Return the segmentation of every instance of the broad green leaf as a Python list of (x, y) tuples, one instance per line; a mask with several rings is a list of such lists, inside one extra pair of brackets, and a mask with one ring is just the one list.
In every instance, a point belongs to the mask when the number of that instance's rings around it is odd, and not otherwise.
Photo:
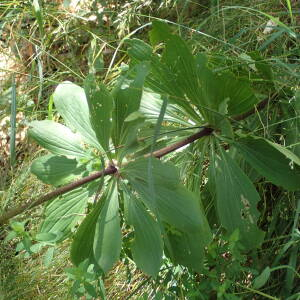
[(215, 180), (217, 200), (217, 210), (221, 223), (227, 230), (229, 234), (239, 229), (241, 240), (242, 243), (247, 250), (257, 247), (261, 244), (264, 234), (257, 226), (257, 221), (259, 217), (259, 213), (256, 207), (260, 199), (259, 195), (250, 180), (243, 172), (229, 154), (220, 148), (221, 154), (221, 158), (218, 158), (214, 155), (212, 159), (215, 175)]
[(87, 79), (85, 88), (87, 96), (90, 112), (90, 120), (99, 142), (105, 151), (109, 151), (109, 140), (111, 133), (112, 121), (111, 121), (113, 105), (113, 98), (110, 93), (107, 89), (104, 84), (96, 84), (95, 79), (91, 74)]
[(33, 138), (38, 144), (48, 150), (54, 154), (60, 155), (64, 155), (68, 157), (86, 157), (87, 155), (84, 149), (82, 148), (80, 138), (75, 134), (67, 127), (61, 124), (48, 120), (41, 121), (34, 121), (30, 123), (29, 136)]
[(173, 164), (169, 162), (163, 163), (158, 159), (152, 157), (147, 159), (145, 158), (140, 158), (133, 161), (126, 165), (122, 171), (122, 174), (127, 174), (132, 179), (137, 179), (145, 181), (147, 180), (147, 170), (150, 159), (151, 161), (152, 175), (154, 179), (154, 183), (158, 185), (161, 184), (166, 187), (175, 188), (179, 185), (180, 178), (179, 177), (179, 173), (177, 169)]
[(211, 241), (204, 238), (202, 232), (201, 231), (193, 233), (173, 232), (169, 232), (167, 236), (168, 243), (166, 243), (167, 247), (167, 253), (174, 263), (183, 265), (197, 272), (201, 272), (203, 267), (204, 251), (204, 247)]
[(58, 85), (53, 95), (54, 102), (57, 109), (60, 114), (63, 118), (67, 126), (74, 131), (79, 133), (84, 141), (88, 144), (102, 150), (101, 146), (100, 146), (95, 133), (91, 125), (90, 120), (90, 116), (89, 109), (84, 89), (70, 82), (66, 81)]
[(299, 165), (300, 161), (299, 157), (285, 148), (260, 137), (248, 136), (237, 139), (234, 145), (243, 156), (246, 161), (259, 173), (276, 185), (281, 186), (286, 189), (292, 191), (300, 189), (300, 169)]
[(226, 99), (228, 99), (228, 115), (232, 116), (240, 114), (249, 110), (259, 101), (252, 91), (248, 80), (236, 78), (232, 73), (226, 72), (219, 74), (212, 72), (207, 65), (207, 59), (205, 55), (201, 53), (196, 56), (197, 71), (201, 87), (202, 104), (207, 106), (211, 111), (209, 118), (215, 124), (218, 117), (217, 111), (218, 112), (220, 104)]
[(129, 197), (125, 197), (125, 204), (127, 215), (127, 222), (134, 227), (134, 239), (131, 247), (134, 261), (141, 270), (147, 274), (155, 277), (158, 273), (160, 269), (162, 263), (163, 249), (163, 242), (161, 237), (161, 233), (159, 225), (156, 221), (146, 210), (142, 203), (133, 194)]
[(135, 68), (131, 71), (135, 73), (134, 80), (128, 84), (128, 82), (125, 82), (125, 78), (121, 78), (117, 88), (113, 92), (115, 100), (115, 107), (113, 113), (114, 139), (115, 146), (126, 141), (126, 136), (123, 135), (125, 129), (128, 124), (124, 123), (126, 118), (132, 113), (138, 111), (140, 106), (141, 97), (142, 97), (144, 81), (148, 73), (149, 69), (149, 62), (142, 62), (134, 67)]
[(40, 233), (49, 233), (58, 234), (60, 240), (64, 239), (64, 238), (70, 234), (71, 230), (77, 223), (81, 219), (87, 204), (87, 201), (89, 197), (89, 189), (80, 187), (63, 195), (60, 197), (55, 199), (46, 207), (45, 214), (45, 219), (41, 227)]
[(81, 174), (84, 172), (85, 168), (83, 165), (78, 165), (77, 159), (69, 159), (63, 156), (57, 156), (49, 154), (41, 157), (34, 160), (31, 166), (31, 172), (38, 177), (38, 179), (42, 181), (47, 184), (50, 184), (56, 186), (63, 185), (68, 183), (81, 177)]
[(228, 104), (228, 115), (233, 116), (238, 115), (248, 111), (254, 107), (254, 105), (258, 103), (259, 100), (251, 90), (249, 80), (236, 78), (233, 74), (229, 72), (224, 72), (220, 76), (216, 76), (215, 85), (219, 88), (215, 90), (219, 93), (215, 96), (220, 98), (219, 99), (223, 100), (227, 98), (229, 99)]
[(96, 223), (100, 213), (103, 206), (102, 200), (101, 198), (94, 208), (83, 221), (80, 225), (74, 237), (71, 247), (71, 251), (70, 253), (73, 264), (77, 266), (81, 263), (86, 260), (91, 264), (95, 263), (93, 251), (93, 246), (95, 235), (95, 229)]
[(95, 235), (93, 243), (93, 250), (94, 256), (96, 261), (100, 267), (105, 273), (111, 269), (115, 263), (119, 258), (120, 253), (121, 249), (121, 239), (122, 237), (120, 225), (119, 209), (118, 196), (118, 192), (116, 183), (114, 182), (111, 187), (109, 195), (105, 200), (105, 202), (95, 225)]
[[(146, 120), (151, 122), (156, 123), (161, 110), (162, 105), (163, 101), (160, 95), (151, 91), (150, 89), (145, 89), (142, 96), (140, 108), (140, 112), (148, 119)], [(193, 123), (188, 121), (186, 116), (186, 112), (182, 108), (177, 105), (173, 104), (168, 104), (166, 110), (164, 117), (164, 121), (167, 122), (178, 125), (189, 126), (193, 125)]]
[(128, 53), (131, 59), (131, 65), (135, 65), (141, 62), (145, 61), (150, 62), (150, 73), (147, 77), (145, 81), (145, 85), (150, 88), (153, 92), (160, 94), (166, 94), (170, 96), (171, 102), (175, 103), (187, 113), (192, 120), (202, 121), (200, 117), (192, 106), (188, 102), (185, 97), (184, 92), (181, 88), (181, 85), (176, 83), (177, 79), (174, 72), (169, 67), (166, 63), (162, 62), (160, 57), (156, 54), (151, 54), (150, 49), (152, 47), (142, 41), (136, 39), (126, 40), (129, 45)]
[(204, 107), (208, 103), (204, 103), (200, 88), (197, 72), (196, 61), (190, 50), (184, 41), (179, 36), (171, 34), (168, 27), (165, 23), (158, 21), (152, 21), (153, 27), (150, 33), (150, 38), (153, 44), (162, 41), (166, 44), (161, 61), (161, 62), (167, 66), (173, 77), (173, 90), (175, 87), (180, 89), (181, 93), (176, 96), (185, 95), (178, 101), (182, 102), (186, 102), (187, 99), (200, 110), (204, 117), (208, 114)]
[(10, 231), (6, 237), (5, 236), (4, 243), (6, 243), (17, 237), (19, 235), (14, 231)]
[(200, 204), (196, 196), (185, 188), (178, 182), (176, 186), (178, 175), (175, 168), (170, 164), (165, 164), (156, 159), (152, 158), (152, 173), (154, 188), (154, 195), (149, 185), (148, 170), (148, 164), (147, 159), (143, 159), (130, 163), (121, 170), (121, 173), (129, 182), (140, 195), (146, 206), (150, 208), (155, 215), (158, 211), (159, 218), (168, 223), (183, 231), (188, 232), (202, 231), (204, 233), (203, 238), (206, 239), (206, 236), (209, 235), (209, 231), (206, 219), (200, 207)]
[(152, 23), (152, 27), (153, 27), (149, 34), (150, 41), (153, 46), (155, 46), (161, 42), (165, 41), (171, 37), (172, 35), (169, 27), (166, 22), (162, 21), (154, 20)]
[(150, 60), (152, 53), (152, 47), (143, 41), (138, 39), (127, 39), (125, 42), (130, 46), (127, 52), (128, 52), (128, 55), (137, 62), (137, 63), (141, 61)]
[(252, 60), (253, 59), (255, 63), (255, 67), (259, 73), (260, 75), (260, 76), (269, 81), (270, 85), (272, 86), (275, 84), (273, 83), (274, 77), (273, 72), (271, 66), (271, 64), (266, 61), (260, 54), (259, 51), (255, 51), (248, 53)]

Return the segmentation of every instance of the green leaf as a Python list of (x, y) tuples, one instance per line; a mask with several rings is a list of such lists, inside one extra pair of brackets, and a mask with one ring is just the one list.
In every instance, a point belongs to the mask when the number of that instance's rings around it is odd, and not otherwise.
[(114, 90), (113, 94), (115, 99), (115, 107), (113, 113), (114, 139), (115, 146), (126, 141), (126, 137), (123, 134), (128, 124), (124, 123), (126, 118), (132, 113), (139, 110), (141, 98), (142, 97), (144, 81), (148, 73), (149, 69), (149, 62), (142, 62), (134, 67), (135, 68), (131, 71), (135, 73), (134, 79), (128, 86), (128, 82), (125, 82), (125, 78), (121, 78), (118, 87)]
[(152, 174), (155, 181), (154, 183), (158, 185), (160, 184), (172, 188), (176, 188), (180, 182), (179, 173), (177, 169), (173, 164), (169, 162), (163, 163), (158, 159), (154, 158), (139, 158), (131, 162), (122, 169), (121, 173), (127, 175), (132, 179), (138, 179), (142, 180), (147, 181), (147, 170), (150, 159), (151, 163)]
[(58, 111), (61, 115), (66, 123), (66, 125), (74, 131), (79, 133), (84, 141), (88, 144), (93, 146), (102, 151), (102, 149), (98, 141), (95, 133), (91, 125), (90, 120), (90, 114), (88, 105), (84, 89), (70, 82), (66, 81), (58, 85), (53, 95), (54, 102), (56, 107)]
[(42, 181), (47, 184), (50, 184), (56, 186), (63, 185), (80, 178), (85, 169), (84, 165), (79, 166), (77, 161), (74, 159), (69, 159), (63, 156), (57, 156), (49, 154), (36, 159), (31, 166), (31, 172), (38, 177), (38, 179)]
[(5, 236), (4, 243), (6, 243), (10, 241), (16, 237), (18, 236), (16, 232), (14, 231), (10, 231), (6, 237)]
[(105, 203), (101, 211), (96, 224), (95, 225), (95, 235), (93, 243), (93, 250), (94, 256), (96, 261), (100, 267), (105, 273), (111, 269), (116, 261), (119, 259), (121, 248), (121, 240), (122, 236), (120, 226), (119, 210), (118, 197), (118, 192), (116, 183), (114, 182), (112, 185), (109, 195), (105, 200)]
[(140, 195), (146, 206), (150, 208), (155, 215), (158, 211), (159, 218), (168, 223), (185, 232), (194, 232), (199, 230), (203, 232), (203, 239), (209, 240), (210, 238), (209, 230), (206, 219), (200, 207), (199, 201), (195, 195), (189, 191), (179, 183), (178, 173), (175, 168), (169, 163), (162, 163), (160, 160), (152, 158), (151, 164), (154, 189), (154, 196), (148, 183), (148, 159), (142, 159), (129, 163), (121, 172), (122, 176), (128, 179), (130, 183)]
[(258, 103), (259, 99), (255, 95), (251, 89), (249, 80), (236, 78), (233, 74), (229, 72), (225, 72), (216, 78), (215, 85), (218, 88), (214, 90), (217, 92), (216, 97), (222, 100), (229, 98), (228, 107), (228, 115), (233, 116), (238, 115), (248, 111), (254, 107), (254, 105)]
[(56, 247), (49, 247), (43, 257), (43, 262), (46, 268), (47, 267), (51, 264), (51, 263), (53, 259), (55, 248)]
[(261, 274), (257, 277), (255, 279), (253, 283), (253, 288), (255, 289), (259, 289), (264, 286), (267, 282), (269, 278), (271, 273), (271, 269), (268, 267), (266, 267)]
[(250, 88), (250, 84), (248, 80), (236, 78), (231, 72), (226, 72), (219, 74), (212, 72), (207, 65), (207, 57), (201, 53), (196, 56), (197, 71), (201, 87), (201, 98), (203, 98), (202, 105), (205, 105), (213, 111), (209, 114), (209, 119), (212, 124), (216, 124), (216, 120), (220, 117), (216, 112), (218, 112), (220, 104), (226, 99), (228, 99), (228, 115), (232, 116), (240, 114), (249, 110), (259, 101)]
[[(149, 89), (144, 89), (141, 101), (140, 112), (148, 119), (146, 120), (151, 122), (156, 123), (161, 110), (161, 108), (163, 101), (160, 95), (154, 92)], [(186, 116), (186, 112), (182, 108), (177, 105), (168, 103), (164, 117), (164, 121), (167, 122), (172, 123), (176, 125), (190, 126), (194, 123), (188, 123)]]
[(208, 104), (203, 102), (204, 98), (202, 96), (197, 73), (196, 61), (190, 50), (184, 41), (179, 36), (171, 34), (166, 23), (159, 21), (152, 21), (153, 27), (150, 33), (150, 41), (155, 44), (162, 41), (166, 44), (161, 63), (165, 64), (172, 74), (172, 78), (168, 78), (167, 81), (173, 80), (173, 88), (180, 89), (181, 93), (176, 96), (186, 96), (181, 98), (178, 102), (186, 102), (187, 97), (194, 106), (195, 104), (204, 116), (208, 114), (202, 106), (208, 106)]
[(80, 225), (74, 237), (71, 247), (71, 259), (73, 263), (77, 266), (84, 261), (87, 260), (89, 261), (89, 265), (95, 263), (93, 252), (93, 245), (95, 234), (95, 226), (103, 205), (101, 198), (94, 208), (83, 221)]
[(300, 161), (299, 157), (280, 145), (271, 142), (263, 138), (251, 136), (246, 136), (241, 138), (240, 138), (233, 144), (243, 156), (246, 161), (259, 173), (276, 185), (281, 186), (286, 189), (292, 191), (300, 189), (300, 166), (299, 168)]
[(155, 20), (151, 22), (153, 27), (149, 34), (150, 40), (152, 45), (155, 46), (161, 42), (166, 40), (171, 37), (171, 32), (169, 27), (165, 21)]
[(80, 138), (76, 135), (68, 128), (61, 124), (48, 120), (42, 121), (34, 121), (30, 123), (29, 136), (33, 138), (38, 144), (48, 150), (54, 154), (60, 155), (64, 155), (68, 157), (86, 157), (87, 155), (85, 151), (82, 147), (80, 142)]
[(266, 61), (260, 54), (259, 51), (252, 51), (254, 52), (250, 52), (249, 55), (254, 61), (255, 62), (255, 66), (261, 77), (269, 81), (271, 86), (275, 85), (274, 84), (273, 82), (274, 78), (273, 72), (271, 66), (271, 64)]
[(215, 169), (215, 180), (217, 199), (217, 210), (221, 223), (227, 230), (230, 235), (233, 232), (238, 228), (240, 233), (241, 242), (247, 250), (257, 247), (261, 244), (264, 234), (257, 226), (257, 221), (259, 217), (259, 213), (256, 207), (260, 199), (259, 195), (248, 177), (243, 172), (230, 155), (220, 148), (221, 154), (221, 158), (217, 158), (214, 154), (212, 157), (212, 162)]
[(203, 269), (204, 251), (204, 247), (208, 244), (208, 240), (204, 239), (201, 231), (193, 233), (173, 232), (169, 232), (166, 238), (168, 239), (167, 248), (167, 253), (174, 263), (183, 265), (194, 271), (199, 272)]
[(105, 151), (109, 151), (109, 140), (111, 133), (112, 122), (111, 120), (113, 105), (113, 98), (110, 93), (107, 89), (104, 84), (96, 84), (94, 76), (90, 75), (86, 80), (86, 84), (85, 89), (87, 95), (88, 103), (90, 111), (90, 120), (99, 142)]
[(161, 94), (166, 94), (171, 96), (170, 98), (173, 103), (175, 103), (186, 112), (188, 112), (189, 115), (193, 120), (202, 121), (200, 117), (195, 110), (189, 103), (185, 98), (184, 93), (182, 89), (182, 85), (176, 81), (176, 73), (164, 62), (162, 62), (160, 57), (156, 54), (151, 54), (150, 49), (152, 47), (142, 41), (135, 39), (126, 41), (129, 45), (128, 53), (131, 59), (131, 65), (135, 65), (141, 62), (145, 61), (150, 62), (151, 67), (149, 76), (146, 77), (145, 83), (150, 89), (156, 93)]
[(84, 282), (84, 287), (88, 294), (94, 298), (98, 297), (97, 296), (97, 292), (94, 286), (88, 282)]
[(36, 234), (35, 239), (38, 241), (44, 241), (42, 242), (52, 241), (56, 238), (56, 234), (51, 233), (47, 232), (49, 233), (40, 233)]
[(283, 131), (285, 135), (285, 143), (291, 150), (294, 153), (299, 157), (300, 157), (300, 145), (299, 141), (300, 131), (300, 90), (296, 91), (295, 96), (289, 101), (285, 103), (282, 103), (283, 114), (282, 119), (285, 120), (289, 119), (289, 122), (286, 122)]
[(70, 234), (71, 230), (77, 223), (81, 219), (85, 209), (90, 192), (87, 188), (81, 187), (67, 193), (60, 197), (55, 199), (46, 207), (45, 214), (45, 219), (41, 227), (40, 233), (51, 233), (58, 234), (58, 239), (61, 240)]
[(88, 260), (90, 264), (97, 264), (106, 273), (113, 265), (119, 257), (121, 246), (121, 238), (120, 221), (118, 213), (118, 201), (117, 188), (114, 182), (108, 189), (107, 194), (98, 202), (90, 214), (83, 220), (76, 233), (71, 248), (71, 261), (77, 266), (83, 261)]
[(152, 50), (151, 46), (141, 40), (137, 39), (126, 39), (125, 43), (129, 45), (128, 51), (127, 51), (129, 56), (137, 62), (143, 61), (146, 60), (150, 60), (152, 54)]
[(127, 222), (134, 227), (134, 232), (135, 236), (131, 247), (134, 261), (141, 270), (147, 274), (155, 277), (158, 273), (160, 269), (162, 263), (163, 249), (163, 242), (161, 236), (161, 232), (159, 226), (157, 222), (146, 210), (142, 203), (132, 193), (129, 198), (125, 196), (125, 205), (127, 214)]
[(44, 26), (43, 17), (40, 5), (38, 0), (33, 0), (32, 5), (33, 5), (35, 17), (36, 17), (39, 28), (40, 34), (40, 38), (43, 38), (44, 34)]

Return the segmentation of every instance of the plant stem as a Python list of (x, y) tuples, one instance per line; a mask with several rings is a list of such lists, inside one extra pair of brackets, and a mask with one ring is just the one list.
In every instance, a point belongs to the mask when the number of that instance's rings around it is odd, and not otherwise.
[[(111, 175), (117, 172), (117, 168), (113, 166), (109, 166), (109, 167), (102, 171), (97, 172), (78, 180), (67, 185), (61, 187), (41, 197), (34, 201), (25, 204), (16, 208), (12, 209), (5, 213), (0, 216), (0, 225), (7, 223), (8, 220), (26, 211), (65, 193), (70, 191), (84, 184), (92, 181), (102, 176)], [(200, 131), (178, 142), (158, 150), (152, 153), (147, 154), (143, 157), (153, 156), (157, 158), (160, 158), (170, 153), (203, 137), (208, 136), (213, 132), (213, 129), (209, 127), (205, 127)], [(251, 115), (257, 111), (262, 109), (268, 104), (271, 99), (272, 101), (275, 97), (274, 95), (270, 98), (268, 98), (259, 103), (255, 108), (241, 115), (231, 118), (237, 121), (242, 120)]]
[(117, 169), (113, 166), (109, 166), (109, 167), (102, 171), (97, 172), (92, 174), (88, 176), (61, 187), (49, 193), (48, 193), (34, 201), (25, 204), (11, 210), (0, 216), (0, 224), (3, 224), (13, 217), (20, 214), (27, 210), (37, 206), (52, 199), (56, 197), (72, 190), (84, 184), (94, 180), (103, 176), (109, 175), (113, 174), (117, 172)]

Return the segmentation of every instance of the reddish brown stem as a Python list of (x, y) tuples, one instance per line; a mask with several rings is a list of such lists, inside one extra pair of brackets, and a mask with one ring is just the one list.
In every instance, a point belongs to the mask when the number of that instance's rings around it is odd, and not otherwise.
[[(117, 168), (110, 166), (103, 171), (99, 171), (81, 179), (59, 188), (45, 195), (34, 201), (25, 204), (19, 207), (13, 209), (3, 214), (0, 218), (0, 224), (3, 224), (13, 217), (20, 214), (29, 209), (35, 207), (56, 197), (74, 189), (84, 184), (94, 180), (102, 176), (111, 175), (117, 172)], [(152, 153), (154, 157), (160, 158), (178, 149), (212, 133), (214, 129), (207, 127), (200, 131), (178, 142), (171, 145), (158, 150)], [(261, 102), (253, 109), (246, 113), (234, 117), (235, 120), (238, 121), (242, 120), (259, 110), (263, 109), (274, 96), (270, 98), (266, 99)], [(148, 154), (144, 156), (148, 158), (151, 154)]]
[(23, 205), (11, 210), (0, 216), (0, 224), (3, 224), (13, 217), (31, 208), (35, 207), (56, 197), (72, 190), (83, 185), (84, 184), (94, 180), (101, 177), (102, 176), (113, 174), (117, 172), (117, 169), (113, 166), (109, 166), (109, 167), (102, 171), (97, 172), (92, 174), (88, 176), (73, 182), (69, 184), (56, 189), (56, 190), (52, 191), (32, 202), (27, 203)]

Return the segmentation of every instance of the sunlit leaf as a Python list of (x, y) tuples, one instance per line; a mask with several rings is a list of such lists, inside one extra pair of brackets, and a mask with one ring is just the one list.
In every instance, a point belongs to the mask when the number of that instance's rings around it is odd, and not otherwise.
[(50, 155), (43, 156), (34, 160), (31, 166), (31, 172), (38, 177), (38, 179), (45, 183), (50, 184), (56, 186), (62, 185), (79, 178), (85, 169), (84, 165), (79, 166), (76, 159), (69, 159), (63, 156), (57, 156), (49, 154)]
[(139, 110), (141, 98), (142, 97), (144, 81), (148, 73), (149, 69), (149, 62), (143, 62), (135, 66), (136, 67), (131, 71), (135, 73), (134, 80), (129, 83), (125, 82), (124, 78), (119, 81), (118, 87), (114, 90), (113, 94), (115, 99), (115, 107), (113, 113), (114, 141), (117, 146), (119, 142), (121, 143), (126, 141), (126, 137), (124, 134), (125, 128), (129, 125), (125, 123), (125, 120), (130, 114)]
[(80, 187), (61, 196), (55, 199), (46, 207), (45, 214), (45, 219), (42, 224), (40, 232), (43, 233), (51, 233), (58, 234), (60, 240), (63, 239), (70, 234), (71, 230), (84, 215), (83, 214), (86, 207), (89, 196), (89, 191), (85, 188)]
[(63, 118), (67, 126), (81, 135), (83, 140), (87, 143), (101, 150), (102, 149), (98, 141), (95, 133), (91, 125), (90, 120), (90, 116), (89, 109), (84, 89), (70, 82), (66, 81), (58, 85), (53, 95), (54, 102), (57, 109)]
[(90, 120), (99, 142), (105, 151), (108, 151), (109, 147), (109, 140), (111, 132), (112, 123), (111, 119), (112, 115), (113, 103), (113, 98), (110, 93), (104, 85), (95, 83), (95, 78), (90, 75), (87, 79), (85, 88), (87, 95), (88, 102), (90, 111)]
[(95, 235), (93, 243), (93, 251), (95, 259), (98, 264), (105, 273), (110, 270), (119, 258), (120, 253), (121, 249), (121, 235), (120, 222), (119, 212), (118, 193), (117, 186), (114, 182), (110, 188), (110, 192), (106, 200), (95, 225)]
[(87, 154), (81, 145), (81, 141), (79, 137), (75, 134), (67, 127), (61, 124), (48, 120), (41, 121), (34, 121), (30, 123), (29, 136), (33, 138), (38, 144), (48, 150), (54, 154), (60, 155), (64, 155), (68, 157), (86, 157)]

